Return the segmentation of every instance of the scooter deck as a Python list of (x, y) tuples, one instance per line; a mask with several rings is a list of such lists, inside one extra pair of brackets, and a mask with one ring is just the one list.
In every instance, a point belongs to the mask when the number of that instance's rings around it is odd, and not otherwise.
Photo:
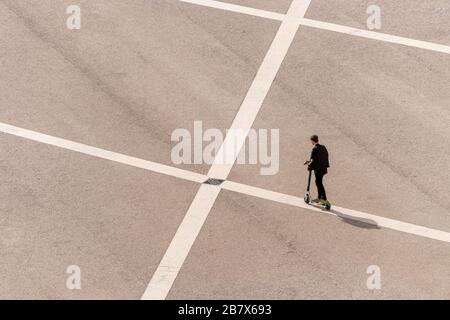
[(305, 196), (305, 203), (307, 203), (307, 204), (318, 208), (322, 208), (328, 210), (332, 209), (331, 208), (331, 203), (328, 202), (327, 204), (316, 203), (311, 201), (306, 201), (306, 200), (308, 196), (309, 195)]
[(330, 205), (326, 205), (315, 203), (311, 203), (311, 202), (307, 204), (318, 208), (326, 209), (328, 212), (331, 208), (331, 203)]

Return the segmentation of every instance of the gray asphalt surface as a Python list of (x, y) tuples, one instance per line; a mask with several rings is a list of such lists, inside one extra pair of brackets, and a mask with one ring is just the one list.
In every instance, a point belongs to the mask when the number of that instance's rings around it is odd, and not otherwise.
[[(0, 122), (172, 166), (170, 134), (177, 128), (192, 129), (194, 120), (202, 120), (205, 128), (229, 128), (279, 26), (279, 22), (170, 0), (80, 0), (82, 11), (82, 29), (73, 31), (66, 29), (66, 9), (72, 0), (0, 0)], [(331, 153), (331, 169), (325, 180), (330, 200), (340, 206), (448, 232), (450, 232), (450, 171), (449, 55), (301, 26), (253, 126), (257, 128), (280, 128), (280, 172), (275, 176), (260, 176), (258, 165), (235, 165), (229, 180), (302, 197), (308, 176), (302, 164), (310, 154), (309, 136), (316, 132)], [(71, 299), (140, 299), (198, 189), (199, 185), (170, 177), (0, 133), (0, 298)], [(450, 246), (446, 243), (238, 194), (222, 190), (167, 298), (172, 299), (265, 299), (336, 299), (450, 298)], [(381, 1), (383, 23), (381, 32), (450, 45), (450, 8), (447, 1)], [(365, 29), (367, 1), (313, 1), (305, 17)], [(231, 0), (223, 1), (281, 13), (287, 12), (290, 0)], [(67, 290), (65, 272), (68, 265), (80, 265), (82, 272), (82, 290)], [(381, 268), (382, 290), (368, 290), (366, 268), (375, 264)], [(208, 164), (177, 166), (206, 175)]]

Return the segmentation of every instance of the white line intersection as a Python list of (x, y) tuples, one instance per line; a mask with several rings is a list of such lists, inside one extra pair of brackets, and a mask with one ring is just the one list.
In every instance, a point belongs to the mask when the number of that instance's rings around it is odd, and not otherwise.
[[(326, 212), (305, 204), (301, 198), (226, 180), (235, 162), (228, 164), (213, 163), (208, 175), (204, 175), (90, 146), (28, 130), (4, 123), (0, 123), (0, 132), (112, 161), (201, 184), (200, 188), (141, 299), (165, 299), (169, 292), (191, 248), (218, 196), (222, 189), (318, 212)], [(311, 27), (365, 38), (450, 54), (450, 46), (349, 27), (305, 18), (304, 16), (312, 0), (293, 0), (287, 13), (283, 14), (212, 0), (179, 0), (188, 3), (280, 21), (281, 25), (231, 126), (234, 129), (244, 129), (238, 143), (241, 148), (259, 111), (298, 30), (299, 26)], [(377, 226), (449, 243), (450, 243), (450, 233), (345, 208), (335, 207), (336, 212), (328, 212), (334, 215), (344, 214), (355, 219), (369, 219), (375, 222)], [(226, 138), (216, 158), (221, 160), (229, 142)], [(208, 179), (224, 180), (217, 185), (213, 183), (205, 184)]]

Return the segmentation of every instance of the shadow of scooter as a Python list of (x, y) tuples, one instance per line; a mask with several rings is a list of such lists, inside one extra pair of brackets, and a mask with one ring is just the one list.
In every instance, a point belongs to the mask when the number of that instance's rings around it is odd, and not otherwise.
[(332, 208), (329, 212), (334, 214), (338, 217), (344, 222), (351, 225), (359, 228), (370, 229), (381, 229), (377, 223), (376, 221), (370, 219), (352, 216), (338, 211), (333, 209)]

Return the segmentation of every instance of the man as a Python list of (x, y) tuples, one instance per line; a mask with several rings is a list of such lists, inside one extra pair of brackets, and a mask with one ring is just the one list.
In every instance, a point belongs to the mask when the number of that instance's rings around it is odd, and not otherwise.
[(308, 171), (314, 171), (315, 177), (315, 182), (317, 187), (318, 193), (318, 198), (313, 200), (313, 202), (323, 204), (328, 204), (325, 188), (323, 184), (323, 178), (326, 173), (327, 175), (327, 170), (330, 166), (329, 165), (328, 151), (324, 145), (319, 144), (319, 139), (317, 135), (313, 135), (310, 139), (313, 146), (311, 155), (310, 160), (305, 162), (305, 164), (308, 164)]

